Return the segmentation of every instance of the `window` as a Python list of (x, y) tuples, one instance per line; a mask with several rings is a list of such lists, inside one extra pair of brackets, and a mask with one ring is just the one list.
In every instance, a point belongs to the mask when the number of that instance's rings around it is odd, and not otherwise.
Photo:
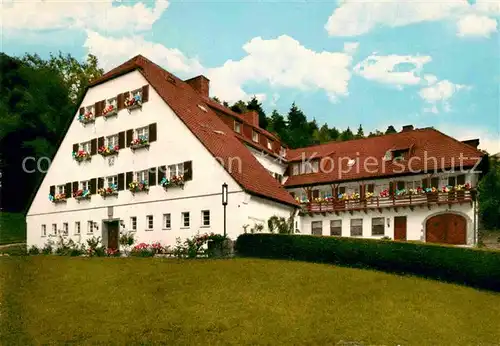
[(81, 143), (80, 146), (80, 150), (86, 151), (86, 152), (90, 153), (91, 149), (91, 141), (89, 141), (87, 142)]
[(57, 224), (52, 224), (52, 233), (53, 235), (57, 235)]
[(132, 97), (138, 96), (141, 97), (142, 100), (142, 88), (139, 89), (133, 90), (131, 93)]
[(58, 185), (57, 188), (57, 193), (60, 194), (65, 194), (65, 185)]
[(311, 224), (312, 235), (322, 235), (322, 221), (312, 221)]
[(346, 193), (346, 187), (344, 186), (340, 187), (338, 189), (339, 194), (343, 194), (342, 195)]
[(293, 164), (292, 165), (292, 175), (298, 175), (300, 174), (299, 169), (299, 163), (295, 163)]
[(81, 233), (81, 229), (80, 222), (75, 222), (75, 226), (74, 233), (75, 235), (79, 235)]
[(313, 174), (314, 173), (318, 173), (319, 171), (319, 160), (315, 160), (311, 162), (311, 166)]
[(88, 221), (87, 224), (87, 232), (88, 234), (92, 234), (94, 230), (94, 225), (93, 221)]
[(89, 190), (89, 181), (81, 181), (80, 184), (80, 189), (84, 190), (85, 192), (85, 190)]
[(116, 176), (111, 176), (107, 177), (107, 183), (108, 187), (111, 187), (113, 185), (117, 186), (118, 184), (118, 176), (114, 175)]
[(284, 156), (282, 157), (286, 156), (286, 148), (282, 146), (281, 145), (280, 152), (280, 156)]
[(462, 174), (457, 176), (457, 182), (456, 180), (457, 185), (465, 185), (466, 178), (465, 174)]
[(358, 236), (362, 236), (363, 220), (364, 219), (351, 219), (351, 236), (353, 237)]
[(385, 222), (383, 217), (378, 217), (380, 218), (372, 218), (372, 235), (375, 236), (382, 235), (382, 237), (385, 233)]
[(169, 213), (163, 215), (163, 228), (166, 229), (171, 229), (171, 214)]
[(113, 147), (118, 146), (118, 135), (114, 135), (106, 137), (106, 144), (109, 148), (110, 146)]
[(341, 236), (342, 234), (342, 220), (331, 220), (330, 223), (330, 235), (333, 236)]
[(252, 140), (255, 142), (259, 142), (259, 134), (255, 131), (253, 131), (252, 134)]
[(135, 217), (130, 217), (130, 227), (131, 231), (136, 231), (137, 229), (137, 218)]
[(408, 153), (409, 153), (409, 149), (403, 149), (399, 150), (395, 150), (394, 153), (394, 160), (404, 160)]
[(148, 138), (149, 132), (149, 127), (147, 126), (145, 127), (144, 127), (136, 129), (136, 138), (139, 138), (141, 136)]
[(374, 184), (368, 184), (366, 188), (367, 192), (372, 193), (374, 193)]
[(140, 171), (136, 172), (136, 181), (147, 181), (148, 179), (148, 170), (142, 170), (144, 171)]
[(115, 98), (111, 98), (107, 100), (106, 103), (107, 106), (112, 105), (115, 109), (117, 106), (117, 99)]
[(63, 223), (63, 235), (66, 236), (68, 235), (68, 223)]
[(47, 233), (46, 232), (46, 226), (47, 225), (43, 224), (41, 226), (41, 235), (42, 237), (46, 237)]
[(435, 177), (437, 178), (431, 178), (431, 187), (439, 188), (439, 178)]
[(273, 148), (273, 143), (272, 141), (268, 139), (267, 144), (268, 149), (272, 150)]
[(153, 217), (152, 215), (148, 215), (146, 218), (148, 228), (146, 229), (149, 230), (153, 230), (154, 226)]
[(209, 225), (210, 227), (210, 211), (208, 210), (203, 210), (202, 213), (202, 226), (208, 227)]
[(401, 190), (405, 189), (405, 181), (398, 181), (396, 184), (396, 186), (397, 190)]
[(190, 226), (190, 213), (188, 212), (182, 212), (182, 223), (184, 228), (189, 228)]
[(184, 163), (180, 163), (175, 165), (170, 165), (168, 166), (169, 176), (171, 179), (175, 176), (183, 175), (184, 173)]
[(235, 121), (234, 124), (234, 131), (238, 133), (241, 133), (241, 123)]
[(94, 106), (87, 106), (85, 109), (86, 112), (92, 112), (93, 114), (94, 110)]

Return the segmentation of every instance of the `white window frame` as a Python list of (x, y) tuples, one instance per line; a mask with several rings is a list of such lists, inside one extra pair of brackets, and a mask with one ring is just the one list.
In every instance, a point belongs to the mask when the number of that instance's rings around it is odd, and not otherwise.
[(236, 121), (234, 121), (234, 128), (235, 132), (240, 133), (241, 133), (241, 123)]
[(88, 142), (84, 142), (80, 143), (79, 148), (79, 150), (82, 150), (88, 153), (90, 153), (91, 149), (91, 141), (86, 141)]
[(136, 232), (137, 230), (137, 218), (136, 216), (132, 216), (131, 218), (130, 216), (130, 229), (132, 232)]
[(74, 234), (76, 235), (80, 235), (81, 233), (81, 225), (80, 221), (76, 221), (75, 223)]
[(57, 194), (65, 194), (65, 185), (58, 185), (57, 188)]
[[(342, 236), (342, 219), (336, 219), (334, 220), (330, 220), (330, 236)], [(340, 229), (340, 234), (338, 235), (333, 235), (332, 233), (332, 229)], [(339, 224), (341, 225), (338, 225)]]
[(113, 105), (115, 111), (117, 108), (117, 98), (115, 97), (111, 98), (106, 100), (106, 106)]
[(146, 231), (152, 231), (154, 228), (154, 219), (153, 215), (147, 215), (146, 218), (146, 223), (147, 227)]
[(313, 162), (312, 160), (310, 167), (311, 165), (311, 168), (312, 172), (310, 173), (318, 173), (319, 171), (319, 160), (314, 160)]
[[(114, 176), (109, 176), (106, 178), (107, 186), (108, 187), (110, 187), (110, 185), (115, 184), (117, 187), (118, 183), (118, 176), (116, 175), (112, 175)], [(110, 182), (111, 180), (111, 184)]]
[(107, 147), (111, 146), (113, 147), (118, 146), (119, 141), (119, 137), (118, 134), (113, 134), (115, 135), (107, 136), (105, 142)]
[(183, 212), (181, 213), (181, 217), (182, 227), (180, 228), (190, 228), (190, 212), (188, 211), (187, 212)]
[(94, 222), (90, 220), (88, 221), (87, 222), (87, 234), (94, 234)]
[[(311, 235), (315, 235), (314, 229), (320, 229), (321, 231), (321, 233), (317, 235), (323, 235), (323, 222), (319, 220), (315, 221), (311, 221)], [(318, 224), (320, 225), (319, 227), (317, 226)]]
[[(135, 172), (135, 179), (137, 182), (144, 181), (148, 181), (149, 184), (149, 175), (148, 170), (142, 170), (140, 171)], [(144, 180), (143, 178), (144, 175)]]
[[(363, 219), (359, 218), (355, 219), (351, 219), (350, 222), (350, 236), (353, 237), (362, 237), (363, 235)], [(353, 227), (361, 227), (361, 234), (359, 235), (353, 235)], [(359, 225), (355, 224), (355, 223), (359, 222), (360, 220), (360, 224)]]
[(94, 105), (92, 105), (90, 106), (85, 107), (85, 113), (89, 112), (90, 110), (94, 115), (95, 117), (94, 109)]
[(171, 215), (170, 213), (167, 213), (163, 214), (163, 229), (166, 230), (170, 230), (171, 228)]
[(52, 224), (52, 235), (57, 235), (57, 224)]
[(171, 180), (173, 176), (177, 176), (185, 174), (184, 173), (184, 163), (180, 163), (176, 164), (170, 165), (167, 167), (168, 172), (168, 176)]
[(135, 138), (137, 139), (141, 136), (143, 136), (147, 138), (148, 141), (149, 139), (149, 126), (144, 126), (146, 127), (141, 127), (136, 129), (135, 132)]
[[(372, 236), (385, 236), (385, 217), (375, 217), (373, 218), (372, 219)], [(382, 234), (375, 234), (374, 231), (374, 226), (382, 226), (382, 230), (383, 230)]]
[(64, 222), (63, 225), (63, 236), (68, 236), (69, 234), (69, 226), (67, 222)]
[(273, 143), (272, 141), (268, 139), (267, 142), (267, 148), (271, 150), (273, 150)]
[(300, 175), (300, 164), (298, 163), (292, 163), (292, 175)]
[(252, 141), (258, 143), (259, 141), (259, 133), (254, 130), (252, 130)]
[[(210, 210), (202, 210), (201, 213), (201, 223), (202, 227), (210, 227), (211, 225)], [(206, 222), (207, 221), (209, 222)]]
[(46, 237), (47, 235), (46, 225), (44, 224), (42, 224), (41, 227), (41, 237)]
[(131, 96), (134, 97), (137, 95), (139, 95), (141, 100), (142, 100), (142, 88), (138, 88), (140, 89), (136, 89), (130, 92)]
[(80, 189), (84, 191), (90, 189), (90, 181), (88, 180), (84, 181), (81, 181), (80, 184)]

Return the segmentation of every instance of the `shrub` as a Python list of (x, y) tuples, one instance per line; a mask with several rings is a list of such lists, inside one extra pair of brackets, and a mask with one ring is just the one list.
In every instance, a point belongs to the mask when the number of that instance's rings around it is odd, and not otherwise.
[(237, 238), (236, 249), (240, 255), (254, 257), (287, 259), (338, 264), (355, 267), (372, 268), (384, 271), (418, 275), (493, 290), (500, 291), (500, 252), (448, 246), (390, 241), (381, 241), (369, 239), (340, 238), (336, 237), (322, 237), (303, 235), (255, 234), (242, 234)]
[(145, 243), (141, 243), (135, 246), (134, 246), (130, 252), (130, 256), (139, 257), (153, 257), (155, 253), (154, 253), (153, 249), (147, 244)]
[(87, 240), (87, 247), (86, 252), (89, 257), (94, 257), (94, 256), (98, 257), (102, 257), (106, 255), (104, 246), (101, 245), (101, 237), (93, 237), (88, 239)]
[(28, 253), (30, 255), (39, 255), (41, 252), (41, 248), (40, 250), (37, 246), (33, 245), (29, 248)]
[(49, 239), (45, 244), (43, 248), (41, 249), (41, 253), (45, 255), (52, 254), (54, 249), (53, 248), (53, 241)]

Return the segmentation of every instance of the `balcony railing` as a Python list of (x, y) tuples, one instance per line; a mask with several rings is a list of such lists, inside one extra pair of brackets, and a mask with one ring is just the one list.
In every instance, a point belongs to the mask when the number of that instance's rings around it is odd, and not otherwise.
[(417, 194), (393, 195), (385, 197), (374, 196), (364, 199), (348, 199), (344, 200), (334, 199), (324, 200), (320, 202), (309, 202), (301, 203), (302, 211), (308, 213), (318, 213), (356, 210), (407, 207), (430, 205), (453, 204), (459, 204), (475, 200), (476, 190), (462, 190), (464, 191), (438, 192)]

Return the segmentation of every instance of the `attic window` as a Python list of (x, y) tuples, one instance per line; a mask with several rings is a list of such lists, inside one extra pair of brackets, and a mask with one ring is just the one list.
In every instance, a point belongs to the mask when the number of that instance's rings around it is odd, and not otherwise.
[(252, 135), (252, 139), (253, 141), (258, 143), (259, 141), (259, 134), (257, 132), (253, 131)]
[(222, 135), (225, 135), (225, 132), (218, 130), (214, 130), (214, 133)]
[(241, 123), (240, 123), (236, 121), (234, 123), (234, 131), (238, 133), (241, 133)]
[(389, 161), (392, 160), (392, 152), (393, 151), (389, 150), (385, 153), (383, 160), (385, 161)]
[(207, 110), (204, 106), (200, 105), (197, 106), (202, 110), (202, 111), (207, 112)]
[(409, 150), (410, 149), (401, 149), (399, 150), (395, 150), (393, 153), (394, 160), (404, 160), (406, 155), (408, 154)]
[(347, 163), (348, 167), (352, 167), (355, 163), (356, 161), (353, 159), (349, 159), (349, 161)]

